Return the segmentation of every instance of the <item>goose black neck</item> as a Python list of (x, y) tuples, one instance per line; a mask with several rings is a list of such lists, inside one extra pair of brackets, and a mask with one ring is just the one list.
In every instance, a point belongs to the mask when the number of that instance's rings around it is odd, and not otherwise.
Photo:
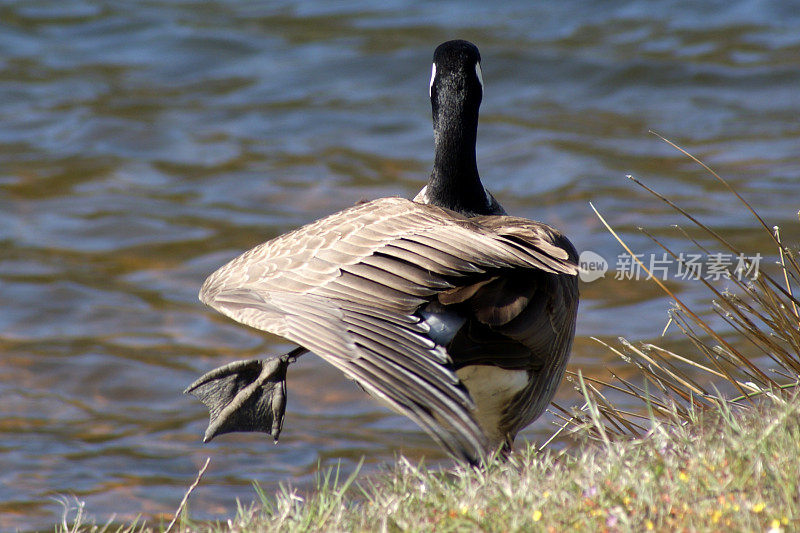
[(443, 98), (442, 101), (433, 100), (433, 119), (435, 138), (435, 151), (434, 164), (427, 190), (427, 195), (430, 203), (469, 215), (482, 214), (490, 214), (485, 191), (479, 177), (476, 160), (476, 145), (479, 103), (468, 106), (464, 103)]

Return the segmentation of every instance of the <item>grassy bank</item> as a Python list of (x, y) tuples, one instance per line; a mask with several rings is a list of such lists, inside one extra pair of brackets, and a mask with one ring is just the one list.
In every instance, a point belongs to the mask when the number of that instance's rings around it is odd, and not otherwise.
[[(569, 530), (590, 531), (705, 530), (788, 531), (800, 529), (800, 400), (794, 397), (786, 401), (773, 397), (758, 408), (736, 412), (722, 403), (686, 424), (668, 425), (654, 418), (647, 436), (637, 439), (605, 443), (588, 439), (570, 454), (537, 453), (533, 447), (516, 454), (509, 463), (494, 462), (484, 471), (461, 469), (435, 472), (401, 459), (391, 472), (368, 479), (334, 481), (333, 476), (305, 498), (292, 492), (261, 496), (263, 500), (240, 512), (227, 523), (202, 524), (183, 518), (173, 530), (268, 531), (560, 531)], [(70, 524), (70, 530), (92, 530), (89, 524)], [(131, 530), (151, 530), (146, 525)]]
[(702, 530), (798, 530), (800, 524), (800, 402), (796, 398), (789, 401), (774, 400), (754, 410), (736, 414), (723, 404), (714, 412), (708, 412), (687, 425), (667, 426), (656, 420), (646, 438), (609, 444), (585, 443), (578, 453), (557, 457), (550, 453), (538, 454), (531, 449), (517, 455), (509, 464), (495, 463), (484, 472), (465, 469), (436, 474), (402, 460), (393, 472), (360, 487), (326, 484), (304, 501), (286, 492), (275, 503), (265, 499), (262, 507), (241, 512), (229, 529), (238, 531), (279, 530), (410, 531), (501, 531)]
[[(748, 278), (731, 269), (719, 284), (700, 279), (710, 293), (711, 309), (700, 312), (689, 308), (664, 283), (654, 279), (673, 303), (670, 321), (686, 335), (688, 352), (679, 354), (651, 344), (603, 344), (638, 370), (635, 379), (584, 380), (580, 374), (572, 376), (586, 403), (581, 411), (560, 410), (576, 444), (565, 453), (522, 449), (507, 462), (493, 461), (483, 471), (463, 467), (440, 472), (400, 459), (391, 472), (369, 478), (338, 480), (333, 472), (309, 496), (288, 491), (265, 496), (223, 524), (193, 523), (185, 512), (171, 530), (270, 531), (545, 531), (800, 530), (800, 397), (797, 392), (800, 367), (800, 302), (797, 298), (800, 276), (795, 249), (782, 242), (776, 228), (769, 227), (733, 189), (730, 194), (742, 201), (743, 209), (764, 232), (764, 242), (775, 250), (777, 265)], [(733, 256), (749, 255), (656, 192), (650, 191), (688, 219), (690, 230), (677, 229), (686, 237), (686, 244), (710, 256), (714, 247)], [(167, 526), (134, 525), (100, 528), (72, 515), (57, 530), (134, 531), (164, 530)], [(639, 412), (617, 409), (604, 394), (608, 389), (627, 396), (642, 407)], [(680, 256), (654, 237), (654, 242), (679, 262)], [(721, 385), (733, 392), (726, 399), (717, 390)], [(708, 169), (712, 176), (728, 187), (725, 181)], [(633, 254), (621, 238), (620, 245)], [(712, 379), (696, 379), (704, 373)]]

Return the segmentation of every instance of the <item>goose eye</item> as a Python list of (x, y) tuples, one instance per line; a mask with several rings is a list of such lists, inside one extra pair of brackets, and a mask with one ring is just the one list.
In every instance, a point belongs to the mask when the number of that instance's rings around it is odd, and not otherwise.
[(429, 87), (429, 97), (432, 97), (432, 88), (433, 86), (436, 73), (436, 65), (434, 62), (432, 65), (432, 69)]
[(479, 62), (476, 62), (475, 67), (475, 71), (482, 91), (483, 93), (483, 85), (484, 85), (482, 76), (482, 72), (481, 67)]

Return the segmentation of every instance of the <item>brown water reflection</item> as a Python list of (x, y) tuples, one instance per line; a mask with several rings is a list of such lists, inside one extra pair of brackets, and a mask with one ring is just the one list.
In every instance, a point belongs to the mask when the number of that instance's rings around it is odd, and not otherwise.
[[(800, 238), (796, 221), (800, 130), (798, 14), (779, 2), (663, 3), (663, 16), (656, 17), (645, 2), (464, 5), (460, 3), (385, 3), (381, 6), (317, 2), (110, 2), (27, 0), (0, 4), (0, 517), (0, 529), (48, 529), (62, 512), (53, 495), (75, 495), (99, 521), (171, 513), (206, 456), (213, 458), (203, 483), (193, 495), (192, 513), (200, 518), (227, 517), (235, 511), (236, 498), (251, 501), (253, 479), (270, 492), (282, 481), (309, 488), (316, 470), (342, 462), (348, 471), (365, 455), (367, 473), (392, 460), (397, 452), (441, 461), (441, 452), (412, 423), (376, 406), (335, 370), (310, 357), (291, 369), (286, 424), (278, 447), (257, 435), (227, 436), (202, 446), (205, 409), (180, 391), (199, 374), (224, 362), (290, 349), (282, 340), (240, 327), (200, 305), (195, 296), (204, 278), (220, 264), (248, 247), (365, 198), (414, 194), (425, 180), (433, 148), (426, 91), (431, 53), (437, 43), (457, 36), (473, 40), (481, 47), (486, 84), (477, 156), (484, 180), (511, 213), (549, 222), (565, 230), (579, 249), (593, 250), (614, 263), (620, 250), (587, 207), (591, 200), (643, 254), (658, 250), (635, 230), (644, 224), (673, 244), (675, 213), (623, 179), (632, 172), (728, 234), (745, 250), (773, 254), (738, 205), (698, 167), (646, 132), (652, 128), (686, 146), (727, 177), (789, 241)], [(666, 321), (666, 302), (654, 285), (609, 277), (584, 286), (572, 367), (595, 377), (622, 366), (590, 337), (656, 339)], [(553, 430), (552, 419), (539, 421), (524, 436), (541, 441)], [(705, 296), (695, 285), (674, 284), (688, 302), (702, 302)], [(578, 402), (568, 385), (557, 396), (562, 405)]]

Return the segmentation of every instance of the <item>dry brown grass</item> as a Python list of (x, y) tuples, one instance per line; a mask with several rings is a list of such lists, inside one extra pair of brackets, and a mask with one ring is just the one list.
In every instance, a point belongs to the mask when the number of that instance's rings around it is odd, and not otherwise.
[[(634, 344), (621, 337), (617, 346), (595, 339), (628, 363), (637, 366), (641, 380), (636, 382), (612, 374), (608, 380), (592, 380), (575, 375), (570, 376), (596, 407), (595, 414), (587, 407), (584, 412), (572, 413), (556, 405), (566, 425), (587, 426), (596, 438), (641, 437), (647, 432), (647, 413), (617, 408), (608, 397), (608, 390), (622, 394), (632, 403), (641, 405), (665, 422), (680, 424), (691, 420), (695, 413), (716, 408), (720, 400), (739, 407), (751, 406), (764, 394), (786, 397), (792, 394), (800, 377), (800, 302), (800, 268), (795, 250), (781, 240), (778, 226), (770, 227), (743, 197), (720, 175), (682, 148), (659, 136), (663, 140), (703, 167), (735, 197), (763, 231), (764, 239), (774, 246), (779, 261), (773, 271), (756, 264), (757, 276), (750, 278), (727, 268), (727, 276), (720, 278), (728, 287), (721, 288), (722, 283), (699, 278), (712, 300), (711, 314), (722, 320), (710, 325), (707, 313), (692, 309), (655, 275), (650, 277), (672, 301), (669, 323), (678, 327), (690, 342), (691, 352), (680, 353), (649, 343)], [(743, 257), (751, 257), (729, 240), (672, 201), (632, 176), (627, 176), (631, 181), (668, 205), (687, 220), (692, 231), (676, 226), (686, 243), (709, 256), (715, 252), (690, 234), (702, 234), (722, 252)], [(596, 209), (597, 215), (608, 230), (649, 276), (650, 271)], [(677, 262), (681, 256), (646, 229), (639, 229)], [(719, 392), (724, 388), (735, 390), (734, 394), (724, 395)], [(714, 379), (701, 380), (703, 374)]]

